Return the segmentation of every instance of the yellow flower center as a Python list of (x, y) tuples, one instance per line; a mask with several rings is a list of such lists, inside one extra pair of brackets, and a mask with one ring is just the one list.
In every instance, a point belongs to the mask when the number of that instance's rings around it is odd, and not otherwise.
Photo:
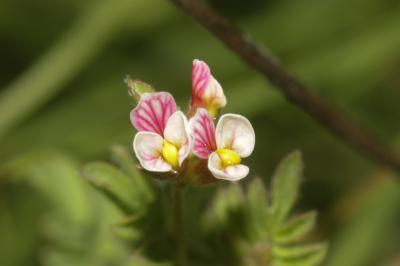
[(179, 166), (179, 152), (177, 147), (173, 144), (164, 139), (163, 143), (162, 152), (163, 159), (168, 163), (175, 169), (177, 169)]
[(239, 164), (241, 161), (240, 155), (234, 151), (229, 149), (217, 149), (216, 153), (218, 154), (221, 161), (221, 165), (225, 168), (225, 167)]

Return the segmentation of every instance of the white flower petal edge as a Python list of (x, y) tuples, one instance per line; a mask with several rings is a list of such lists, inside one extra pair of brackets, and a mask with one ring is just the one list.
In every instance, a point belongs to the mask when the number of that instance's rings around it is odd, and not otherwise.
[(209, 105), (215, 106), (220, 108), (225, 106), (227, 102), (226, 98), (223, 91), (222, 87), (218, 81), (214, 78), (212, 77), (207, 87), (204, 92), (203, 99), (205, 99), (211, 104)]
[(247, 176), (249, 172), (249, 168), (247, 166), (240, 164), (223, 168), (221, 166), (221, 162), (219, 156), (214, 151), (210, 156), (208, 160), (208, 167), (211, 172), (215, 178), (222, 179), (230, 181), (237, 181)]
[(183, 161), (187, 158), (190, 153), (191, 147), (190, 141), (187, 142), (187, 143), (182, 146), (179, 150), (178, 154), (179, 158), (179, 166), (182, 166)]
[(138, 158), (140, 163), (143, 168), (149, 171), (158, 172), (167, 172), (172, 170), (171, 165), (164, 161), (162, 157), (161, 151), (163, 146), (163, 138), (156, 133), (150, 132), (138, 132), (135, 136), (133, 143), (133, 148), (137, 158)]
[(179, 167), (183, 163), (184, 159), (186, 159), (190, 152), (191, 141), (189, 133), (189, 128), (187, 119), (185, 115), (180, 111), (178, 111), (171, 115), (171, 116), (168, 120), (166, 126), (164, 130), (164, 139), (173, 144), (179, 148)]
[(243, 158), (247, 157), (253, 152), (255, 144), (255, 133), (253, 128), (249, 120), (243, 116), (234, 114), (225, 114), (220, 118), (216, 128), (216, 140), (217, 148), (222, 149), (230, 149), (236, 152)]

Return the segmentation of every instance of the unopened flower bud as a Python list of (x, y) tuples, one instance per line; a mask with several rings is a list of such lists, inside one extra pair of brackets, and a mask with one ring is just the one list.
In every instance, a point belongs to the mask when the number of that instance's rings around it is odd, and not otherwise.
[(147, 93), (151, 93), (155, 92), (154, 88), (150, 85), (142, 81), (138, 80), (134, 80), (127, 76), (124, 81), (126, 84), (128, 88), (128, 92), (129, 94), (136, 102), (137, 103), (139, 102), (142, 94)]
[(201, 107), (206, 109), (213, 118), (217, 116), (220, 108), (224, 107), (226, 104), (226, 98), (222, 88), (218, 81), (212, 76), (209, 66), (204, 62), (197, 59), (193, 61), (192, 74), (192, 90), (191, 113), (194, 114), (197, 108)]

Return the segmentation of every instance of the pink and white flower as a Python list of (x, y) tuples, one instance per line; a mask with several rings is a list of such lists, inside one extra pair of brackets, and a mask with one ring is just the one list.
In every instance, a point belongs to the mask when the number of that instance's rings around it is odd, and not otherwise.
[(189, 126), (192, 138), (192, 152), (201, 159), (208, 159), (208, 168), (215, 178), (236, 181), (245, 177), (249, 172), (249, 168), (241, 163), (241, 158), (245, 158), (249, 156), (254, 149), (255, 143), (255, 134), (252, 126), (248, 119), (240, 115), (232, 114), (224, 114), (219, 120), (215, 129), (213, 121), (206, 109), (199, 108), (194, 116), (189, 122)]
[(196, 109), (200, 107), (207, 109), (207, 110), (213, 118), (217, 115), (219, 109), (226, 105), (226, 98), (222, 88), (218, 81), (212, 76), (209, 66), (204, 62), (196, 59), (193, 61), (192, 74), (192, 94), (191, 109), (194, 114)]
[(136, 108), (132, 110), (130, 116), (133, 126), (139, 131), (135, 136), (133, 144), (134, 151), (142, 167), (148, 171), (159, 172), (178, 171), (190, 152), (190, 138), (188, 128), (188, 123), (186, 117), (181, 111), (177, 111), (177, 107), (174, 99), (171, 94), (164, 92), (158, 92), (156, 93), (145, 93), (141, 95), (140, 100)]

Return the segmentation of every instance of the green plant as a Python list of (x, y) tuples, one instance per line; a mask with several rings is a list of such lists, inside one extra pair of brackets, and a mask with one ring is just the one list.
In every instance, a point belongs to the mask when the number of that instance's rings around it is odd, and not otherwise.
[[(198, 212), (198, 217), (190, 217), (185, 225), (185, 232), (198, 231), (189, 237), (195, 239), (195, 243), (189, 241), (187, 249), (187, 265), (227, 265), (262, 266), (266, 265), (279, 266), (312, 266), (319, 265), (325, 256), (327, 248), (326, 243), (309, 244), (304, 243), (305, 236), (315, 227), (316, 212), (312, 211), (293, 216), (290, 214), (297, 199), (302, 170), (303, 167), (300, 152), (296, 151), (285, 157), (279, 165), (273, 177), (272, 186), (270, 197), (260, 178), (255, 178), (249, 182), (245, 190), (235, 183), (220, 187), (215, 192), (215, 197), (210, 201), (205, 201), (208, 206), (203, 212)], [(155, 251), (159, 245), (167, 246), (173, 237), (166, 232), (171, 232), (172, 213), (162, 184), (149, 182), (135, 167), (128, 154), (122, 147), (114, 146), (112, 159), (121, 169), (104, 162), (90, 163), (84, 167), (82, 174), (96, 188), (121, 209), (127, 215), (121, 222), (113, 226), (114, 232), (124, 239), (129, 239), (136, 247), (132, 251), (139, 250), (145, 256), (152, 257), (156, 261), (160, 255)], [(161, 261), (173, 261), (175, 252), (167, 253)], [(197, 206), (204, 204), (203, 200), (197, 200)], [(203, 190), (197, 187), (188, 189)], [(160, 221), (155, 217), (164, 217)], [(197, 221), (193, 225), (189, 222)], [(206, 190), (206, 195), (211, 192)]]

